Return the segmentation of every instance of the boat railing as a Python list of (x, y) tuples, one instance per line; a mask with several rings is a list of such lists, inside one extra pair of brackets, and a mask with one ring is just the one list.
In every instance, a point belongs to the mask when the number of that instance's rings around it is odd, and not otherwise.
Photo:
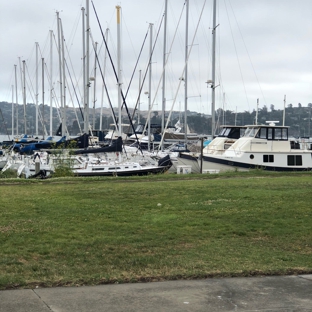
[(297, 142), (301, 149), (304, 150), (312, 150), (312, 141), (310, 137), (301, 137)]

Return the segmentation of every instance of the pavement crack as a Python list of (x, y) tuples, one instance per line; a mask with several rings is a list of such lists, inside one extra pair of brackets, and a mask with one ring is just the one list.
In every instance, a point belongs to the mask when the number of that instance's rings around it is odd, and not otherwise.
[(53, 312), (52, 308), (45, 302), (35, 290), (36, 289), (32, 289), (33, 293), (40, 299), (49, 310)]
[(312, 275), (310, 274), (308, 275), (298, 275), (298, 277), (304, 279), (304, 280), (312, 282)]
[(238, 307), (238, 305), (234, 303), (234, 293), (227, 283), (225, 283), (224, 286), (225, 290), (223, 291), (221, 296), (217, 296), (220, 297), (218, 298), (226, 302), (232, 306), (234, 310), (232, 311), (237, 311)]

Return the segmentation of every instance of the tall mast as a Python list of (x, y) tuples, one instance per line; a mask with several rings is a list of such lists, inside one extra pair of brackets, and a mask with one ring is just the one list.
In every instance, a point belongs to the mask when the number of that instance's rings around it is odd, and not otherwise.
[(118, 83), (118, 136), (120, 136), (120, 138), (122, 134), (121, 133), (121, 83), (122, 85), (121, 76), (121, 54), (120, 35), (120, 11), (121, 7), (120, 6), (116, 6), (117, 12), (117, 63)]
[(14, 135), (14, 85), (12, 85), (12, 128), (11, 126), (12, 130), (12, 138)]
[[(21, 101), (24, 103), (24, 86), (23, 77), (23, 73), (22, 64), (21, 57), (18, 57), (19, 61), (19, 65), (20, 75), (21, 82), (22, 96), (23, 100)], [(23, 106), (23, 111), (24, 109), (24, 105)]]
[(52, 50), (53, 44), (53, 32), (54, 31), (50, 30), (50, 136), (54, 135), (53, 134), (53, 109), (52, 105), (53, 101), (53, 77), (52, 73), (53, 67), (53, 48)]
[(62, 136), (66, 135), (67, 134), (66, 127), (66, 86), (65, 67), (65, 61), (64, 42), (64, 37), (62, 23), (60, 19), (60, 24), (62, 44), (61, 46), (62, 50), (62, 74), (63, 80), (62, 78), (63, 84), (63, 103), (62, 122)]
[(15, 69), (15, 92), (16, 108), (16, 133), (18, 136), (18, 99), (17, 84), (17, 65), (14, 65)]
[(45, 135), (45, 126), (44, 109), (44, 58), (42, 58), (42, 127), (43, 139)]
[(27, 134), (26, 113), (26, 79), (25, 75), (26, 69), (26, 65), (25, 60), (21, 61), (23, 62), (23, 97), (24, 113), (24, 134)]
[(185, 140), (186, 145), (187, 143), (187, 103), (188, 97), (187, 90), (188, 70), (188, 28), (189, 8), (189, 0), (186, 0), (186, 22), (185, 49), (185, 75), (184, 79), (185, 97), (184, 122)]
[(63, 109), (64, 105), (63, 98), (63, 83), (62, 68), (62, 64), (61, 45), (61, 40), (60, 23), (59, 12), (56, 12), (57, 16), (57, 21), (58, 39), (58, 46), (59, 64), (59, 73), (60, 91), (60, 97), (61, 107), (61, 111), (62, 119), (61, 117), (62, 123), (62, 134), (60, 135), (64, 136), (63, 127), (64, 120), (63, 119)]
[(95, 49), (94, 47), (95, 53), (94, 70), (94, 83), (93, 88), (94, 86), (93, 99), (93, 122), (92, 124), (94, 130), (95, 128), (95, 111), (96, 95), (96, 70), (97, 66), (96, 68), (97, 62), (97, 47), (98, 43), (96, 41), (95, 43)]
[(254, 124), (258, 125), (258, 117), (259, 103), (259, 99), (257, 99), (257, 103), (256, 116), (256, 123)]
[[(163, 53), (163, 66), (162, 95), (162, 114), (161, 118), (162, 120), (161, 131), (162, 135), (164, 135), (165, 127), (165, 120), (166, 100), (166, 92), (165, 88), (166, 82), (165, 75), (166, 57), (166, 53), (167, 33), (167, 14), (168, 0), (165, 1), (165, 2), (164, 31)], [(161, 149), (163, 152), (164, 142), (162, 139), (161, 145)]]
[(138, 107), (138, 118), (137, 123), (140, 124), (140, 106), (141, 92), (140, 93), (141, 89), (141, 70), (139, 70), (139, 92)]
[(222, 124), (225, 125), (225, 93), (223, 93), (223, 111)]
[[(102, 87), (101, 102), (100, 119), (100, 130), (102, 130), (102, 120), (103, 110), (104, 94), (104, 83), (103, 81)], [(106, 63), (107, 55), (107, 49), (105, 49), (104, 57), (103, 74), (105, 80)], [(107, 27), (105, 35), (106, 39), (105, 38), (107, 44), (108, 37), (108, 33), (109, 29)]]
[(150, 54), (149, 73), (149, 82), (148, 101), (148, 106), (149, 104), (148, 111), (148, 151), (150, 151), (150, 147), (151, 131), (151, 120), (150, 116), (151, 112), (151, 87), (152, 69), (152, 55), (153, 41), (152, 43), (153, 37), (153, 24), (150, 24)]
[(38, 66), (39, 62), (38, 61), (38, 46), (39, 48), (38, 42), (35, 43), (36, 47), (36, 91), (35, 98), (36, 104), (35, 102), (36, 108), (36, 112), (35, 116), (36, 120), (36, 126), (35, 133), (37, 137), (38, 135), (38, 103), (38, 97), (39, 93), (38, 88)]
[(89, 78), (89, 57), (90, 37), (90, 32), (89, 13), (89, 0), (86, 0), (86, 73), (85, 71), (86, 77), (86, 84), (85, 89), (86, 87), (86, 100), (85, 104), (86, 108), (86, 113), (84, 117), (85, 125), (85, 133), (89, 134), (89, 89), (90, 85)]
[(215, 131), (215, 87), (216, 89), (215, 82), (215, 65), (216, 59), (215, 61), (216, 47), (216, 26), (217, 28), (216, 21), (216, 0), (214, 0), (213, 5), (213, 27), (212, 32), (213, 36), (212, 47), (212, 80), (211, 84), (212, 92), (212, 103), (211, 107), (212, 123), (212, 138), (213, 138)]
[(82, 12), (82, 51), (83, 71), (83, 95), (84, 111), (84, 115), (83, 113), (84, 119), (84, 133), (88, 133), (88, 127), (86, 121), (86, 116), (88, 112), (87, 102), (86, 97), (86, 88), (87, 90), (86, 81), (86, 64), (85, 43), (86, 43), (85, 38), (86, 37), (85, 30), (85, 8), (83, 7), (81, 8)]

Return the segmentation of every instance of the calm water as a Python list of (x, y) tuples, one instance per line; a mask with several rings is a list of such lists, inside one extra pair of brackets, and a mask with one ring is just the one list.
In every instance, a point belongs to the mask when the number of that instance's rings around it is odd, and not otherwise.
[(14, 138), (10, 135), (9, 137), (6, 135), (1, 135), (0, 133), (0, 142), (11, 140)]
[[(15, 139), (13, 138), (17, 135), (12, 136), (12, 135), (7, 136), (9, 135), (4, 135), (0, 134), (0, 142), (7, 141), (11, 141)], [(42, 138), (40, 135), (39, 138)]]

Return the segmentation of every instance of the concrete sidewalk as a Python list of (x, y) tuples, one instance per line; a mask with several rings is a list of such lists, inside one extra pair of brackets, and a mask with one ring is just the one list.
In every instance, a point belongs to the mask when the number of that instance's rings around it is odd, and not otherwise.
[(80, 287), (43, 288), (0, 291), (0, 312), (61, 312), (136, 311), (146, 311), (150, 312), (157, 311), (213, 311), (306, 311), (312, 311), (312, 275), (299, 275), (301, 276), (267, 277), (237, 278), (216, 278), (201, 280), (190, 280), (129, 284), (122, 284)]

